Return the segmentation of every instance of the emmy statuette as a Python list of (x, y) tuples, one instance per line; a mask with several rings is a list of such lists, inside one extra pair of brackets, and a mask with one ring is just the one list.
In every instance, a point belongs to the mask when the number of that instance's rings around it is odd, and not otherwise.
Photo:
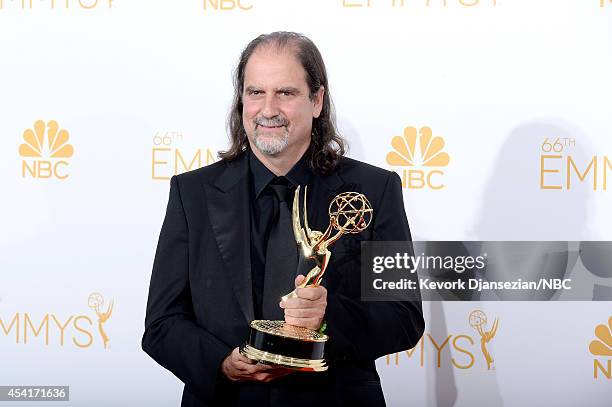
[[(306, 205), (307, 186), (304, 191), (303, 210), (304, 227), (301, 223), (299, 205), (300, 186), (295, 191), (292, 210), (292, 221), (294, 234), (298, 247), (300, 259), (298, 273), (307, 275), (298, 288), (318, 286), (328, 266), (331, 255), (330, 246), (343, 235), (360, 233), (368, 227), (372, 219), (373, 211), (369, 202), (363, 194), (354, 192), (345, 192), (336, 196), (329, 205), (330, 223), (324, 232), (309, 229)], [(288, 324), (283, 321), (255, 320), (250, 323), (250, 335), (248, 340), (240, 349), (241, 354), (252, 360), (256, 360), (262, 363), (272, 364), (300, 371), (314, 372), (328, 370), (324, 356), (324, 346), (329, 337), (317, 331)], [(297, 296), (295, 290), (281, 297), (286, 300)]]

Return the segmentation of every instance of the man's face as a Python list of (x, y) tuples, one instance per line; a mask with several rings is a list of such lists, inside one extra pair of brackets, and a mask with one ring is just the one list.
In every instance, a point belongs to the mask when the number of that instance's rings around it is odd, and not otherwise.
[(324, 90), (322, 86), (311, 101), (309, 97), (309, 90), (305, 77), (305, 71), (290, 49), (280, 50), (273, 46), (262, 46), (254, 51), (246, 64), (243, 94), (243, 122), (250, 144), (266, 155), (293, 154), (303, 151), (310, 142), (312, 120), (320, 115)]

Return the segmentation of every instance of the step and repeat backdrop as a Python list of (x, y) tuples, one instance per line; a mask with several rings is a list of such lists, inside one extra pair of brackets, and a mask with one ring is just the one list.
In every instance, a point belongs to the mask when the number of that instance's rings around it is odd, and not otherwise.
[[(403, 183), (406, 211), (415, 240), (493, 240), (612, 241), (612, 0), (0, 0), (0, 301), (0, 385), (70, 385), (70, 406), (179, 405), (183, 384), (148, 357), (140, 347), (152, 260), (166, 207), (170, 176), (216, 162), (216, 152), (228, 146), (225, 123), (232, 96), (231, 72), (243, 47), (258, 34), (285, 29), (305, 33), (317, 44), (326, 62), (340, 129), (350, 145), (349, 156), (399, 173)], [(431, 302), (424, 302), (427, 329), (417, 347), (376, 361), (389, 406), (576, 406), (609, 406), (612, 399), (612, 301), (528, 302)], [(589, 285), (586, 298), (605, 299), (612, 288), (612, 270), (591, 270), (578, 256), (568, 268)]]

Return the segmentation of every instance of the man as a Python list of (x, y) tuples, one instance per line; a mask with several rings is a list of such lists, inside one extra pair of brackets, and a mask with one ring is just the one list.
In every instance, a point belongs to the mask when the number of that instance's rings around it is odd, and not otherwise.
[[(185, 384), (182, 406), (244, 405), (297, 406), (345, 405), (381, 406), (385, 404), (374, 360), (383, 355), (412, 348), (420, 339), (424, 326), (420, 301), (360, 302), (360, 242), (367, 240), (410, 240), (399, 177), (394, 173), (344, 157), (344, 142), (337, 134), (324, 63), (316, 46), (306, 37), (294, 33), (278, 32), (258, 37), (244, 49), (234, 76), (235, 96), (229, 122), (232, 145), (219, 162), (172, 178), (167, 212), (160, 235), (152, 273), (142, 347), (157, 362), (174, 373)], [(304, 277), (295, 275), (296, 246), (290, 229), (282, 225), (296, 185), (308, 185), (308, 220), (312, 229), (323, 231), (329, 223), (328, 205), (340, 192), (355, 191), (367, 195), (375, 213), (370, 227), (357, 235), (345, 235), (333, 246), (331, 260), (321, 286), (297, 289), (298, 297), (279, 303), (280, 297), (298, 285)], [(326, 357), (330, 370), (317, 373), (298, 372), (250, 361), (237, 350), (248, 338), (250, 321), (257, 318), (283, 319), (289, 324), (315, 329), (327, 326)], [(276, 267), (284, 261), (292, 267)]]

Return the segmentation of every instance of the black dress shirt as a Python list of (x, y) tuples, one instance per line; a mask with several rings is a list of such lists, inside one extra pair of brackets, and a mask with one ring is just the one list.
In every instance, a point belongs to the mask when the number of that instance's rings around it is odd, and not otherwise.
[[(262, 310), (266, 255), (266, 251), (270, 230), (278, 212), (278, 201), (269, 185), (278, 182), (283, 182), (285, 178), (293, 192), (298, 185), (306, 186), (310, 180), (312, 172), (308, 166), (305, 153), (284, 177), (278, 177), (263, 164), (252, 151), (248, 150), (249, 158), (250, 195), (251, 201), (251, 276), (253, 283), (253, 304), (256, 319), (261, 319)], [(288, 206), (291, 207), (291, 201)]]
[[(276, 177), (250, 150), (246, 150), (249, 157), (250, 198), (251, 206), (250, 220), (251, 232), (251, 250), (250, 254), (251, 260), (252, 285), (255, 319), (261, 319), (265, 270), (266, 251), (269, 234), (278, 209), (277, 199), (269, 185), (280, 180)], [(284, 176), (293, 192), (298, 185), (304, 186), (308, 184), (312, 173), (308, 165), (305, 153), (289, 172)]]

